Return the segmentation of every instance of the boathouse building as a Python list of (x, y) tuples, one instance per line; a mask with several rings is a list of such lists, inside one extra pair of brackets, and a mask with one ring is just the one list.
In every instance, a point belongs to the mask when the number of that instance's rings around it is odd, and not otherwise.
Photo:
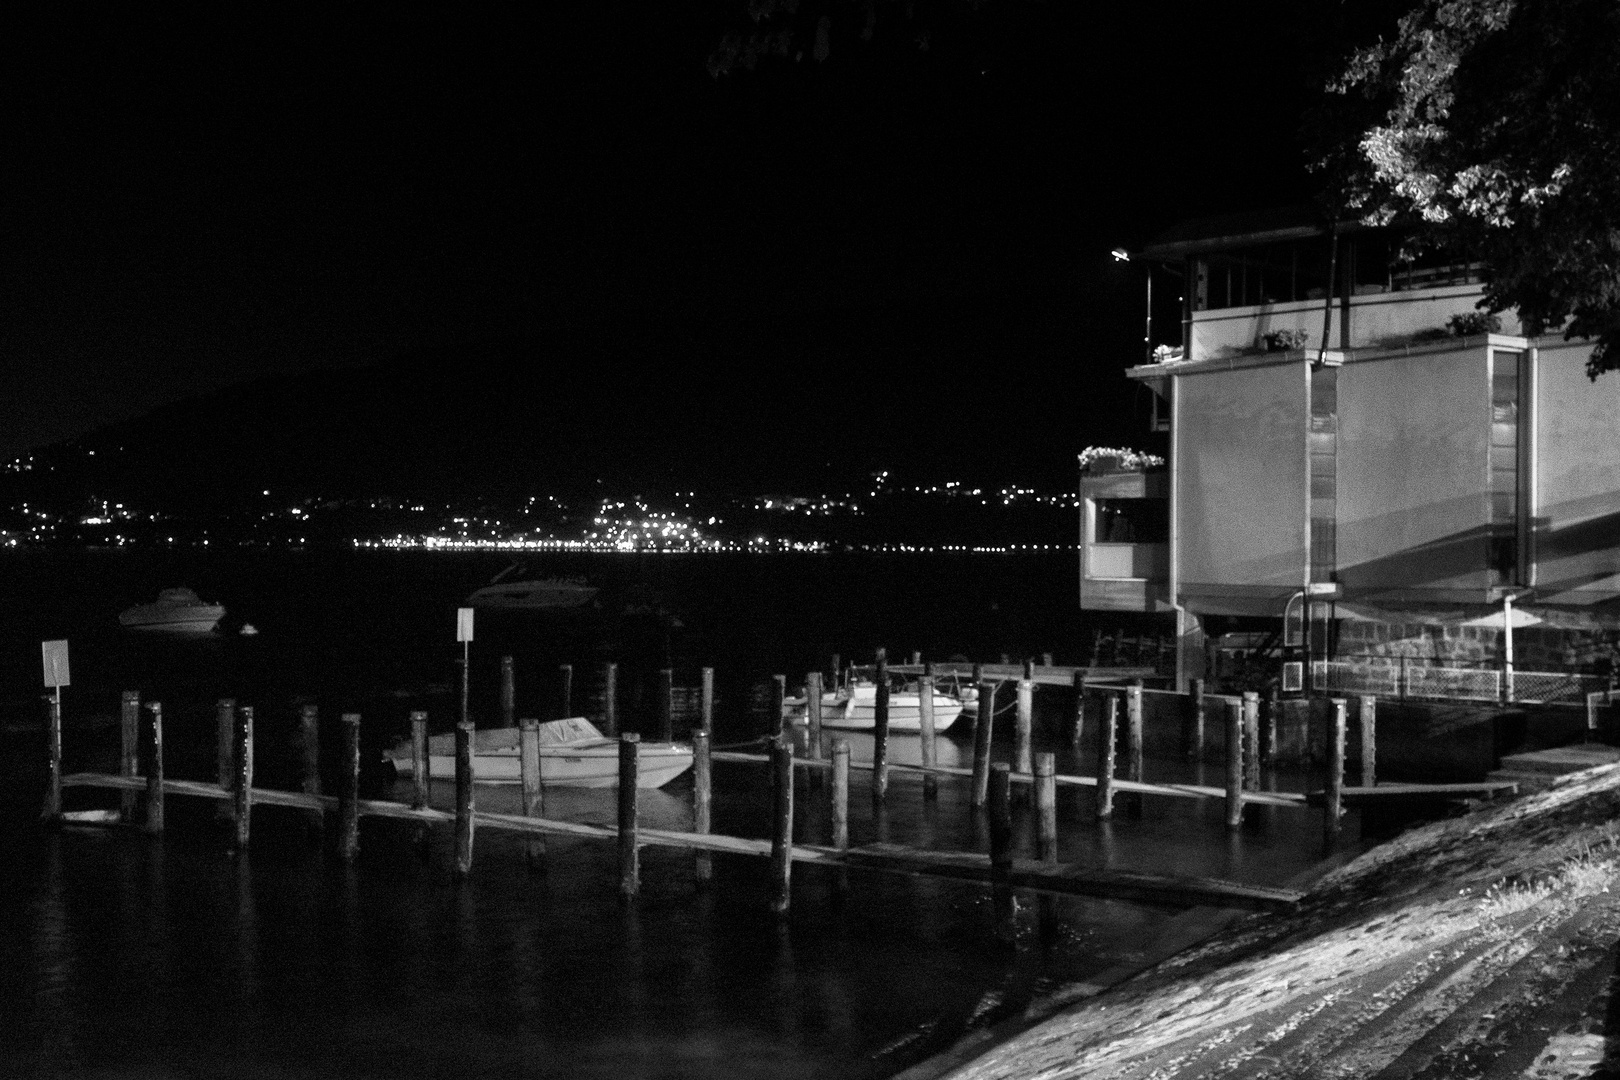
[[(1125, 373), (1154, 394), (1154, 423), (1170, 437), (1167, 470), (1091, 468), (1083, 478), (1082, 607), (1157, 612), (1176, 618), (1181, 676), (1203, 675), (1210, 628), (1275, 629), (1283, 644), (1299, 643), (1322, 685), (1328, 661), (1374, 665), (1399, 657), (1494, 672), (1511, 663), (1515, 628), (1522, 668), (1601, 668), (1611, 661), (1620, 620), (1620, 376), (1586, 377), (1591, 344), (1553, 334), (1527, 338), (1511, 312), (1489, 319), (1479, 308), (1480, 267), (1435, 258), (1403, 260), (1398, 236), (1353, 225), (1330, 226), (1285, 213), (1189, 224), (1131, 256), (1160, 287), (1157, 323), (1151, 299), (1147, 348)], [(1162, 299), (1181, 296), (1179, 335)]]

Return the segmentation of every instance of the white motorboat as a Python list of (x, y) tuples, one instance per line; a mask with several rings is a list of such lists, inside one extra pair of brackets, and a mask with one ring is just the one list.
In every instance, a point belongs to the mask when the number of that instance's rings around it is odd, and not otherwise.
[(121, 626), (134, 630), (186, 634), (201, 634), (213, 631), (225, 613), (223, 605), (203, 602), (193, 590), (181, 587), (161, 589), (156, 601), (127, 608), (118, 616)]
[[(822, 694), (822, 727), (827, 728), (858, 730), (873, 730), (876, 722), (876, 685), (863, 683)], [(921, 730), (921, 697), (917, 691), (891, 691), (889, 698), (889, 731), (916, 732)], [(932, 697), (935, 731), (944, 731), (957, 721), (963, 710), (963, 703), (956, 698), (936, 690)], [(806, 722), (806, 698), (800, 697), (787, 699), (784, 704), (788, 714), (796, 722)]]
[[(542, 785), (598, 788), (618, 785), (619, 740), (606, 737), (583, 716), (546, 722), (539, 725), (540, 778)], [(473, 776), (480, 783), (521, 783), (520, 728), (503, 728), (474, 731)], [(639, 750), (637, 788), (658, 788), (690, 769), (694, 752), (689, 744), (642, 742)], [(432, 736), (428, 741), (428, 775), (439, 780), (455, 778), (455, 733)], [(394, 765), (397, 775), (409, 776), (413, 774), (412, 747), (408, 740), (383, 755)]]
[(585, 605), (596, 597), (598, 588), (588, 585), (583, 578), (526, 578), (522, 576), (526, 568), (521, 564), (513, 564), (496, 576), (490, 584), (473, 592), (466, 601), (467, 605), (475, 608), (521, 610), (566, 609)]

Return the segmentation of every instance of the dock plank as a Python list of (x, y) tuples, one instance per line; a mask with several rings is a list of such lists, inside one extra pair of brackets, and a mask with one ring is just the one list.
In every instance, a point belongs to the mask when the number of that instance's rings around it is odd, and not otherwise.
[[(1362, 802), (1412, 800), (1444, 800), (1464, 798), (1494, 798), (1505, 794), (1510, 795), (1517, 794), (1518, 784), (1513, 781), (1487, 781), (1478, 783), (1420, 784), (1398, 783), (1380, 783), (1373, 787), (1346, 787), (1342, 789), (1342, 798), (1347, 802)], [(1310, 806), (1322, 806), (1325, 802), (1325, 792), (1313, 790), (1306, 798)], [(1245, 801), (1249, 801), (1249, 795), (1245, 793)]]

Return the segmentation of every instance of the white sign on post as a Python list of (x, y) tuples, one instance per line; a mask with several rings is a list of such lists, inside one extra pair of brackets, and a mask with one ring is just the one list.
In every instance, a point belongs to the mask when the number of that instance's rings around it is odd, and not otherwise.
[(473, 617), (474, 609), (470, 607), (462, 607), (457, 610), (457, 642), (469, 642), (473, 640)]
[(58, 688), (70, 685), (70, 678), (67, 640), (42, 641), (42, 649), (44, 684), (47, 688)]

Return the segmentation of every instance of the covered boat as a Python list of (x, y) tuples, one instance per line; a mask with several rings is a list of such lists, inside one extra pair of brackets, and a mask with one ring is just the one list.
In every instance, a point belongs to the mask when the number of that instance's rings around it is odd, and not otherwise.
[(226, 612), (222, 605), (204, 602), (192, 589), (179, 587), (162, 589), (156, 601), (127, 608), (119, 616), (119, 623), (128, 629), (144, 631), (200, 634), (212, 631)]
[[(540, 778), (543, 785), (582, 787), (617, 786), (619, 741), (605, 736), (582, 716), (546, 722), (539, 725)], [(474, 731), (473, 778), (480, 783), (521, 783), (520, 728), (500, 728)], [(658, 788), (690, 769), (694, 752), (689, 744), (642, 742), (639, 750), (637, 788)], [(455, 736), (453, 732), (428, 738), (429, 776), (451, 780), (455, 774)], [(412, 747), (408, 739), (384, 754), (401, 777), (413, 775)]]
[[(822, 699), (822, 727), (868, 731), (876, 727), (876, 685), (863, 683), (824, 693)], [(913, 690), (891, 691), (889, 698), (889, 730), (903, 732), (921, 731), (920, 693)], [(937, 691), (932, 694), (935, 730), (943, 731), (956, 722), (963, 710), (963, 702), (957, 698)], [(784, 703), (790, 717), (797, 723), (806, 720), (806, 699), (801, 697), (787, 699)]]

